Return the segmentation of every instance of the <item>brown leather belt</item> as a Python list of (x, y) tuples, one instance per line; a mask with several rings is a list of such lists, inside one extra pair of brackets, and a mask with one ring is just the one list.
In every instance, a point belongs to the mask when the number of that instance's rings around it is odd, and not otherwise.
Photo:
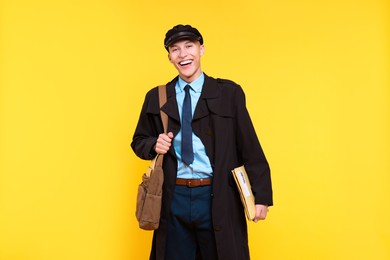
[(205, 186), (210, 185), (211, 185), (212, 181), (212, 179), (210, 178), (192, 179), (185, 179), (177, 178), (176, 181), (176, 185), (191, 187)]

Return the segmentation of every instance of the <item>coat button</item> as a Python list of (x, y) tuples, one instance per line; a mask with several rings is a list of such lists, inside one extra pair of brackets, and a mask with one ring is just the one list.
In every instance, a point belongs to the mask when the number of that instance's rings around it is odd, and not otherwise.
[(206, 131), (206, 135), (211, 136), (213, 135), (213, 132), (211, 128), (208, 128)]
[(215, 231), (219, 231), (223, 228), (219, 225), (215, 225), (214, 228)]

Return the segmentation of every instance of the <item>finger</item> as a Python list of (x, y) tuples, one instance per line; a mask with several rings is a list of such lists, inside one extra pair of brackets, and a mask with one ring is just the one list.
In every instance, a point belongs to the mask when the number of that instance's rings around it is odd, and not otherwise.
[(263, 205), (256, 205), (256, 214), (254, 219), (252, 220), (256, 223), (260, 220), (265, 220), (268, 210), (268, 207)]
[(172, 139), (165, 134), (160, 134), (157, 140), (157, 144), (158, 143), (165, 146), (169, 144), (170, 144)]
[(169, 142), (170, 143), (172, 139), (172, 138), (167, 135), (168, 134), (160, 134), (158, 139), (162, 140), (166, 142)]
[(261, 213), (260, 211), (259, 219), (264, 220), (265, 220), (267, 215), (268, 209), (266, 208), (262, 208)]
[(166, 154), (168, 150), (169, 149), (160, 148), (156, 147), (155, 151), (157, 152), (155, 153), (162, 154)]
[(173, 133), (171, 132), (170, 132), (167, 134), (163, 133), (159, 135), (159, 136), (156, 143), (155, 150), (156, 152), (160, 154), (164, 154), (169, 150), (171, 146), (171, 142), (173, 137)]
[(160, 139), (157, 141), (157, 145), (158, 144), (162, 147), (168, 147), (168, 149), (171, 145), (171, 142)]
[(155, 150), (157, 153), (164, 154), (170, 149), (171, 145), (172, 144), (161, 140), (158, 140), (158, 142), (156, 144)]
[(170, 143), (167, 143), (163, 141), (161, 141), (157, 143), (156, 146), (156, 150), (157, 152), (162, 151), (166, 152), (167, 151), (168, 151), (171, 145)]

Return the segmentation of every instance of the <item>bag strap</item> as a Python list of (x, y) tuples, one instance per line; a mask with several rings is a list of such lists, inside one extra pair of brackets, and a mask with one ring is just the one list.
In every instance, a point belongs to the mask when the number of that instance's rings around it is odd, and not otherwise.
[(161, 107), (165, 104), (167, 100), (166, 91), (166, 85), (160, 85), (162, 86), (158, 86), (159, 93), (159, 97), (160, 113), (163, 125), (164, 131), (164, 133), (167, 133), (168, 117), (166, 113), (161, 110)]
[[(168, 119), (168, 117), (166, 113), (161, 110), (161, 107), (165, 104), (167, 99), (166, 92), (166, 85), (160, 85), (159, 87), (158, 85), (159, 98), (160, 114), (162, 121), (163, 125), (164, 133), (167, 133)], [(163, 157), (163, 155), (158, 153), (155, 159), (156, 160), (155, 165), (155, 166), (159, 166), (162, 167)]]

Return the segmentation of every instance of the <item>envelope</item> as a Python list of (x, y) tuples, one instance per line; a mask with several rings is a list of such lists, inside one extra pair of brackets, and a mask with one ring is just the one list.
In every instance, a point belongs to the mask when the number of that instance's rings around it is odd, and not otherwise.
[(247, 216), (248, 220), (252, 221), (255, 217), (256, 213), (255, 206), (255, 202), (248, 176), (244, 167), (245, 166), (240, 166), (231, 171), (237, 185), (241, 200), (243, 204), (246, 216)]

